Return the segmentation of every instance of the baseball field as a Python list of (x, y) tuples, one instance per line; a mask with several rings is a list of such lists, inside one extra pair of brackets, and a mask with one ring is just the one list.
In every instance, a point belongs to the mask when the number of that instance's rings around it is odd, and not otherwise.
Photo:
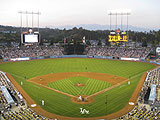
[[(97, 59), (83, 58), (61, 58), (57, 59), (53, 59), (39, 60), (16, 62), (11, 62), (0, 64), (0, 70), (9, 73), (16, 81), (20, 86), (33, 100), (37, 104), (46, 111), (47, 111), (56, 115), (71, 117), (86, 118), (104, 116), (113, 113), (117, 112), (126, 106), (130, 102), (132, 95), (137, 87), (139, 83), (140, 79), (145, 72), (151, 69), (155, 68), (155, 66), (151, 64), (140, 62), (134, 62), (114, 60)], [(87, 109), (89, 113), (83, 114), (80, 112), (80, 108)], [(84, 101), (78, 100), (79, 96), (84, 97)], [(44, 100), (44, 105), (42, 105), (42, 100)], [(143, 83), (139, 86), (142, 87)]]

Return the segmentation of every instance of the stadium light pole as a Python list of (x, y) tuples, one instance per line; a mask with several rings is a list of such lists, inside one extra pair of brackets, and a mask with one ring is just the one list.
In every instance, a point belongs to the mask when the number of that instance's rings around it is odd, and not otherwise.
[(26, 16), (26, 27), (28, 32), (28, 25), (29, 27), (28, 22), (28, 15), (32, 15), (32, 30), (34, 27), (34, 15), (37, 15), (38, 17), (38, 22), (37, 20), (38, 26), (38, 33), (39, 31), (39, 15), (40, 15), (42, 14), (38, 11), (39, 12), (35, 12), (31, 11), (33, 12), (24, 11), (20, 11), (17, 13), (20, 13), (21, 17), (21, 29), (23, 27), (22, 22), (23, 21), (22, 16), (24, 13)]
[(127, 15), (127, 36), (128, 34), (128, 13)]
[(37, 18), (38, 22), (37, 20), (38, 26), (38, 33), (39, 31), (39, 15), (41, 14), (38, 10), (37, 14), (38, 12), (37, 16), (38, 14), (38, 20)]
[(123, 28), (122, 29), (123, 25), (122, 27), (123, 21), (123, 16), (122, 18), (123, 14), (121, 12), (121, 32)]
[(118, 9), (116, 10), (108, 10), (108, 15), (110, 15), (110, 28), (111, 30), (111, 25), (112, 21), (111, 20), (111, 16), (116, 16), (116, 26), (115, 24), (116, 28), (117, 29), (118, 16), (121, 15), (121, 30), (123, 27), (123, 16), (126, 15), (127, 15), (127, 32), (128, 30), (128, 16), (131, 15), (131, 10), (129, 9)]
[(117, 30), (117, 15), (118, 15), (116, 11), (116, 25), (115, 30)]
[(28, 12), (26, 10), (26, 26), (28, 32)]
[[(35, 12), (31, 11), (33, 12), (23, 11), (18, 11), (19, 15), (20, 13), (20, 17), (21, 21), (20, 19), (21, 33), (21, 42), (20, 43), (23, 43), (23, 15), (27, 16), (26, 17), (26, 23), (25, 21), (26, 25), (24, 26), (25, 30), (24, 32), (28, 33), (28, 26), (29, 28), (28, 19), (28, 15), (33, 15), (31, 16), (32, 18), (32, 25), (29, 27), (32, 27), (32, 31), (34, 28), (34, 20), (33, 19), (34, 15), (37, 15), (38, 17), (38, 23), (37, 21), (38, 25), (38, 30), (37, 31), (39, 35), (39, 39), (40, 41), (39, 27), (39, 15), (42, 14), (38, 11), (39, 12)], [(21, 45), (22, 45), (23, 44), (21, 44)]]
[(111, 30), (111, 14), (110, 16), (110, 32)]
[(21, 34), (22, 32), (22, 13), (20, 11), (20, 20), (21, 18), (20, 23), (21, 21), (20, 25), (21, 23)]
[(34, 17), (33, 19), (34, 15), (33, 17), (33, 10), (32, 13), (32, 31), (33, 29), (33, 21)]

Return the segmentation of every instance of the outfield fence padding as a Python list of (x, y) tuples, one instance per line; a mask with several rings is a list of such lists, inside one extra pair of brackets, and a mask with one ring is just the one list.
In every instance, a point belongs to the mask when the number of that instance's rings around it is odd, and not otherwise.
[(63, 55), (61, 56), (45, 56), (31, 57), (16, 58), (10, 58), (12, 59), (6, 58), (4, 58), (4, 62), (15, 61), (21, 61), (30, 60), (43, 59), (47, 59), (62, 58), (90, 58), (105, 59), (114, 59), (123, 60), (132, 61), (136, 61), (147, 62), (155, 64), (160, 65), (160, 63), (152, 61), (146, 61), (145, 58), (133, 58), (121, 57), (107, 56), (95, 56), (81, 55)]

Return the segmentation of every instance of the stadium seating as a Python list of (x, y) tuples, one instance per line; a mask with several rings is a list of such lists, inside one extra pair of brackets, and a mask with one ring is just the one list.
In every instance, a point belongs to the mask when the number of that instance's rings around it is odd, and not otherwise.
[(23, 46), (19, 47), (8, 47), (0, 48), (0, 56), (1, 54), (3, 58), (9, 58), (7, 59), (14, 58), (28, 57), (32, 57), (47, 56), (59, 56), (63, 55), (63, 53), (64, 49), (62, 47), (50, 46)]
[(150, 53), (151, 49), (149, 48), (135, 48), (119, 47), (90, 47), (86, 48), (87, 55), (92, 56), (111, 56), (120, 57), (124, 57), (139, 58), (143, 58), (148, 57), (146, 56)]
[[(156, 120), (160, 119), (160, 110), (156, 109), (155, 105), (160, 105), (160, 67), (157, 68), (148, 72), (148, 77), (145, 81), (142, 89), (139, 95), (138, 102), (134, 109), (125, 115), (116, 119), (122, 120), (145, 119), (154, 119)], [(50, 46), (24, 46), (22, 47), (6, 47), (2, 49), (0, 49), (0, 54), (2, 54), (3, 58), (11, 58), (26, 57), (47, 56), (57, 55), (58, 56), (63, 55), (63, 53), (64, 49), (60, 47)], [(108, 56), (127, 57), (134, 57), (136, 58), (147, 57), (151, 50), (150, 48), (133, 48), (113, 47), (87, 47), (86, 49), (88, 57), (89, 56), (95, 56), (93, 55), (100, 56)], [(0, 108), (2, 117), (6, 120), (38, 120), (36, 119), (42, 120), (46, 120), (48, 119), (44, 117), (35, 113), (34, 111), (29, 108), (20, 105), (21, 107), (16, 111), (12, 111), (11, 107), (7, 102), (6, 98), (5, 97), (0, 88)], [(144, 96), (146, 93), (149, 86), (150, 88), (153, 83), (157, 86), (156, 89), (156, 94), (155, 101), (153, 104), (153, 106), (147, 107), (144, 104)], [(0, 86), (6, 86), (6, 88), (14, 95), (18, 97), (15, 98), (19, 98), (18, 95), (19, 93), (16, 89), (12, 84), (12, 83), (8, 81), (2, 73), (0, 73)]]
[[(160, 118), (160, 110), (156, 108), (160, 106), (155, 107), (157, 106), (155, 105), (160, 105), (160, 99), (159, 101), (160, 93), (159, 95), (160, 89), (160, 67), (157, 67), (157, 68), (148, 72), (148, 76), (145, 81), (142, 89), (139, 96), (138, 101), (138, 105), (136, 106), (135, 107), (132, 111), (123, 116), (118, 119), (119, 120), (131, 120), (136, 119), (141, 120), (139, 119), (146, 120), (159, 120)], [(147, 108), (145, 103), (144, 105), (144, 96), (147, 91), (147, 88), (151, 86), (153, 84), (155, 84), (157, 87), (156, 91), (156, 95), (154, 103), (152, 105), (148, 105), (148, 106)]]
[[(23, 104), (22, 107), (20, 103), (25, 101), (23, 101), (17, 100), (18, 105), (19, 107), (18, 106), (18, 111), (13, 111), (11, 105), (8, 104), (6, 99), (4, 95), (1, 90), (0, 88), (0, 114), (4, 120), (48, 120), (47, 118), (36, 114), (34, 111), (29, 108), (26, 108)], [(0, 76), (0, 86), (5, 86), (10, 92), (12, 94), (18, 97), (15, 98), (18, 98), (19, 93), (15, 88), (10, 81), (9, 82), (1, 71)]]
[(6, 120), (49, 120), (47, 118), (42, 116), (38, 115), (29, 108), (20, 108), (19, 111), (13, 111), (15, 112), (10, 111), (6, 113), (2, 113), (2, 117)]

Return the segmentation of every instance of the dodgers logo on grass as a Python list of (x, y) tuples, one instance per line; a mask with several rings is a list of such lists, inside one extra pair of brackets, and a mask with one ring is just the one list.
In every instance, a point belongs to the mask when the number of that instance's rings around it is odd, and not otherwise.
[(89, 114), (89, 110), (88, 110), (81, 108), (80, 109), (80, 113), (83, 114)]

